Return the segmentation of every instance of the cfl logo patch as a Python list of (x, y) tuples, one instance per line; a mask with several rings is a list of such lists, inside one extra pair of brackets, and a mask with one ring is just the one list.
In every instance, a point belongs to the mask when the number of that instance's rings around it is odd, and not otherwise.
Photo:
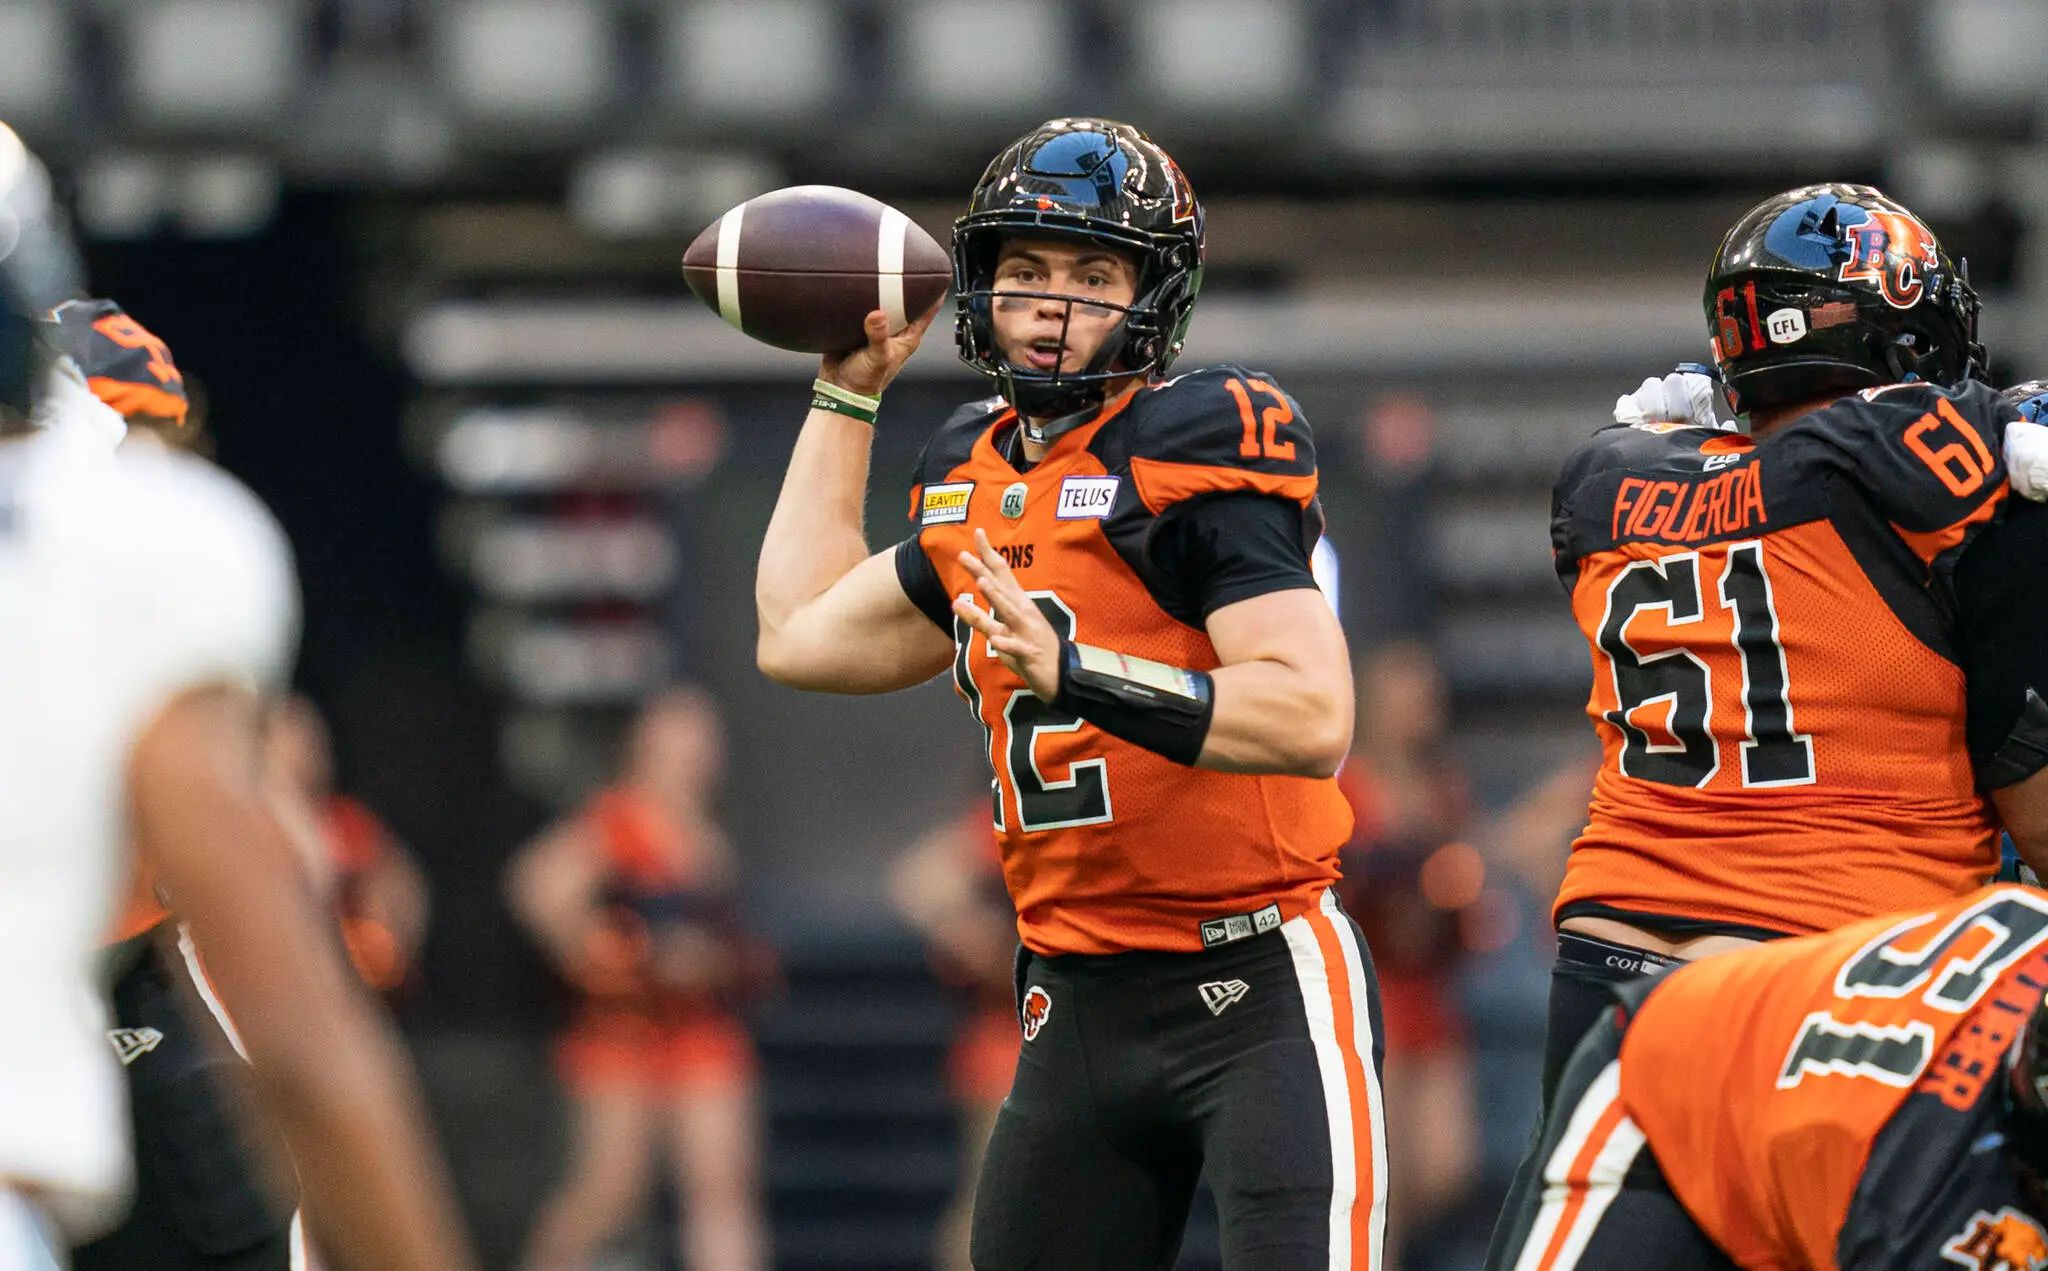
[(1035, 1039), (1049, 1018), (1052, 1007), (1052, 1002), (1048, 993), (1041, 987), (1035, 985), (1028, 989), (1023, 999), (1020, 1014), (1023, 1036), (1027, 1042)]

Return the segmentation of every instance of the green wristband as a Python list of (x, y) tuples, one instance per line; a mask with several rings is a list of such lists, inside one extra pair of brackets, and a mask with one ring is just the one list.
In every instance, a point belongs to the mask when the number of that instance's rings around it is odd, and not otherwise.
[(830, 383), (820, 378), (814, 380), (811, 409), (822, 410), (847, 416), (871, 425), (876, 422), (881, 397), (861, 394)]

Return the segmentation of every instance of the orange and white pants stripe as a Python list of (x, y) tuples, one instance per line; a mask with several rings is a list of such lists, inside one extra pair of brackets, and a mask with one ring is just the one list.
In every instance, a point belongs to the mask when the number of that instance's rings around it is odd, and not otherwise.
[(1329, 1213), (1330, 1271), (1383, 1271), (1388, 1175), (1382, 1090), (1373, 1058), (1375, 1046), (1364, 957), (1355, 927), (1344, 915), (1333, 894), (1326, 892), (1318, 906), (1281, 925), (1291, 955), (1323, 1088), (1333, 1179)]
[(1645, 1135), (1627, 1115), (1619, 1096), (1620, 1060), (1608, 1062), (1577, 1102), (1565, 1127), (1543, 1164), (1541, 1204), (1512, 1264), (1514, 1271), (1572, 1271), (1577, 1268), (1602, 1220), (1622, 1190), (1631, 1166), (1645, 1145)]

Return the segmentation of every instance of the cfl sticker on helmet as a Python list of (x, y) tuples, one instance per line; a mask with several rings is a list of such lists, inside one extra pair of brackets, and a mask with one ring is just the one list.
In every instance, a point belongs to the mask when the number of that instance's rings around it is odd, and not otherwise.
[(970, 498), (975, 482), (970, 481), (929, 485), (924, 488), (920, 509), (919, 525), (928, 526), (943, 524), (963, 523), (968, 519)]
[(1766, 331), (1771, 342), (1780, 345), (1796, 343), (1809, 333), (1805, 316), (1800, 310), (1792, 308), (1781, 308), (1769, 314), (1766, 320)]
[(1035, 1039), (1049, 1018), (1052, 1007), (1051, 997), (1042, 987), (1034, 985), (1028, 989), (1023, 999), (1020, 1012), (1020, 1019), (1024, 1038), (1027, 1042)]

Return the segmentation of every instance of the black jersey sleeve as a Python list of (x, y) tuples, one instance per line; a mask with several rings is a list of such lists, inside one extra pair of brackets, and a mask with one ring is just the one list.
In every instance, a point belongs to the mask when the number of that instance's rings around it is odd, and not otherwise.
[(1145, 507), (1156, 516), (1179, 503), (1211, 495), (1246, 492), (1280, 499), (1306, 510), (1318, 492), (1315, 441), (1298, 404), (1267, 374), (1225, 364), (1192, 372), (1142, 392), (1131, 408), (1138, 413), (1128, 461), (1132, 480)]
[(899, 582), (910, 601), (931, 621), (950, 636), (954, 630), (951, 603), (942, 581), (917, 536), (900, 542), (894, 550), (894, 565)]
[(1242, 491), (1204, 496), (1175, 505), (1162, 517), (1149, 545), (1152, 559), (1161, 570), (1179, 581), (1203, 618), (1223, 606), (1277, 591), (1316, 586), (1309, 559), (1313, 544), (1308, 541), (1301, 508), (1282, 498)]
[(2002, 517), (1979, 534), (1962, 553), (1952, 573), (1957, 613), (1957, 642), (1966, 681), (1968, 744), (1980, 787), (1989, 790), (2013, 784), (2048, 765), (2048, 655), (2048, 505), (2013, 499)]
[(1793, 424), (1808, 437), (1837, 451), (1833, 466), (1852, 473), (1858, 490), (1926, 561), (1963, 543), (1972, 529), (1988, 520), (2005, 494), (2006, 472), (2002, 456), (2005, 425), (2019, 416), (1989, 386), (1972, 381), (1948, 391), (1924, 382), (1890, 386), (1845, 397)]

